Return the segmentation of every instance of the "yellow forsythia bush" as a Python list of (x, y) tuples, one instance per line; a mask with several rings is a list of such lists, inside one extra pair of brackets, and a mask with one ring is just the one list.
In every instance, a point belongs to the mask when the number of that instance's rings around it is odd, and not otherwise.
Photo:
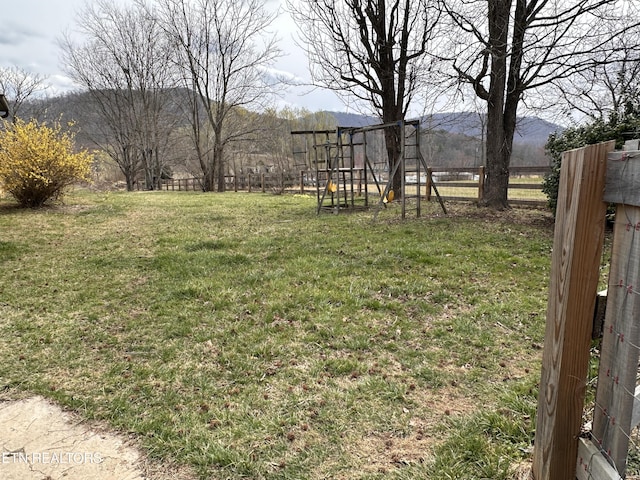
[(17, 118), (15, 123), (4, 122), (4, 130), (0, 130), (0, 186), (22, 205), (28, 207), (40, 207), (48, 200), (60, 198), (67, 187), (79, 181), (89, 180), (92, 161), (91, 155), (86, 151), (75, 152), (74, 133), (63, 132), (59, 123), (54, 123), (50, 126), (36, 121), (25, 122)]

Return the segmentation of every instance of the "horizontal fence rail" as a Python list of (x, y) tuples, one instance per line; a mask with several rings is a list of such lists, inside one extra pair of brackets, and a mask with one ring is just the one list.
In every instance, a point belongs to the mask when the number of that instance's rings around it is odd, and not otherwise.
[[(405, 182), (408, 190), (420, 188), (420, 195), (427, 200), (431, 200), (434, 195), (434, 183), (444, 201), (476, 202), (482, 200), (484, 193), (484, 185), (485, 171), (484, 167), (434, 167), (429, 169), (431, 176), (425, 175), (419, 180), (408, 175)], [(316, 184), (315, 173), (309, 171), (231, 175), (225, 176), (225, 186), (227, 191), (233, 191), (287, 193), (316, 193)], [(549, 173), (550, 167), (511, 167), (510, 172), (510, 179), (508, 196), (510, 204), (538, 206), (546, 205), (547, 200), (542, 191), (542, 178)], [(162, 179), (161, 190), (176, 191), (195, 191), (202, 190), (202, 178), (185, 178), (183, 179)], [(370, 193), (376, 189), (375, 185), (365, 186), (358, 177), (354, 176), (357, 183), (354, 187), (361, 195), (366, 187)]]
[[(484, 199), (484, 190), (485, 168), (481, 167), (434, 167), (429, 169), (433, 180), (443, 200), (448, 201), (467, 201), (476, 202)], [(510, 167), (510, 180), (508, 194), (509, 203), (513, 205), (521, 205), (542, 206), (547, 204), (547, 200), (542, 190), (542, 178), (550, 172), (550, 167)], [(426, 198), (430, 201), (433, 194), (430, 188)]]

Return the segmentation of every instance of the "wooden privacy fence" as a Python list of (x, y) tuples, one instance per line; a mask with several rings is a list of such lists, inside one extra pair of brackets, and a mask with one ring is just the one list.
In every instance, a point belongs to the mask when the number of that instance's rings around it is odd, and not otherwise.
[[(636, 382), (640, 349), (640, 151), (613, 152), (614, 142), (601, 144), (564, 153), (559, 187), (545, 339), (538, 406), (533, 468), (532, 472), (535, 480), (604, 480), (625, 478), (631, 433), (640, 421), (640, 413)], [(591, 431), (584, 431), (583, 419), (584, 401), (588, 373), (594, 314), (604, 236), (604, 228), (607, 203), (616, 203), (616, 213), (607, 303), (603, 331), (597, 388)]]

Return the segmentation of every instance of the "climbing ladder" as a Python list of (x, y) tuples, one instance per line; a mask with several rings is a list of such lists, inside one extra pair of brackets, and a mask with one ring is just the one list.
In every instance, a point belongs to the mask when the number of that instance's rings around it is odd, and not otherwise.
[(308, 130), (292, 131), (294, 150), (294, 164), (298, 168), (304, 166), (307, 171), (306, 177), (311, 178), (316, 188), (318, 203), (318, 213), (324, 210), (331, 210), (337, 213), (342, 209), (354, 209), (362, 206), (367, 207), (369, 203), (369, 193), (366, 187), (370, 180), (379, 185), (366, 153), (366, 138), (358, 133), (355, 128), (339, 127), (335, 130), (324, 130), (320, 131)]
[[(402, 219), (406, 216), (408, 200), (415, 199), (416, 215), (421, 216), (422, 187), (432, 188), (445, 214), (446, 209), (433, 181), (425, 160), (420, 151), (420, 122), (416, 120), (361, 127), (339, 127), (335, 130), (308, 130), (292, 131), (293, 142), (294, 165), (299, 168), (304, 166), (316, 187), (318, 204), (317, 214), (326, 209), (337, 213), (342, 209), (355, 209), (361, 207), (369, 207), (369, 197), (373, 192), (378, 200), (375, 215), (391, 200), (390, 194), (393, 184), (393, 179), (400, 168), (402, 182), (401, 193)], [(370, 152), (370, 141), (380, 137), (389, 128), (399, 128), (402, 133), (400, 159), (390, 172), (386, 155), (377, 154), (372, 162)], [(382, 182), (383, 173), (388, 173), (386, 184)], [(372, 185), (375, 191), (370, 191)]]
[(379, 126), (383, 128), (400, 128), (401, 135), (400, 158), (390, 173), (388, 181), (380, 198), (375, 214), (376, 218), (381, 209), (388, 202), (389, 194), (393, 188), (393, 179), (399, 170), (401, 174), (401, 213), (403, 220), (407, 215), (408, 200), (415, 200), (416, 216), (420, 218), (421, 212), (422, 189), (425, 188), (428, 198), (430, 188), (433, 190), (444, 214), (447, 214), (447, 210), (434, 182), (429, 169), (420, 149), (420, 120), (410, 120)]

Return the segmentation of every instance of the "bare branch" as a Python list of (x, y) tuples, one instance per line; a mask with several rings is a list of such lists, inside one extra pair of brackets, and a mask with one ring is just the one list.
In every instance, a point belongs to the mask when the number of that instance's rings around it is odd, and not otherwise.
[(488, 172), (487, 183), (489, 203), (502, 207), (506, 206), (507, 175), (518, 109), (527, 93), (529, 98), (535, 98), (536, 92), (577, 78), (618, 61), (611, 44), (615, 38), (635, 38), (636, 48), (640, 27), (637, 13), (631, 13), (635, 3), (624, 0), (489, 0), (482, 2), (475, 0), (441, 0), (441, 5), (448, 18), (451, 34), (446, 54), (441, 56), (448, 59), (461, 84), (470, 84), (476, 96), (487, 102), (488, 133)]
[(9, 106), (9, 111), (14, 120), (20, 116), (20, 112), (25, 101), (47, 90), (46, 77), (37, 74), (31, 73), (19, 67), (15, 67), (0, 68), (0, 92), (6, 95)]
[[(218, 190), (224, 190), (224, 171), (225, 165), (224, 148), (230, 141), (242, 137), (246, 132), (233, 130), (238, 123), (229, 121), (229, 116), (240, 108), (264, 106), (277, 89), (278, 80), (268, 73), (273, 63), (280, 55), (276, 37), (267, 32), (276, 15), (266, 12), (263, 0), (158, 0), (158, 12), (164, 32), (176, 48), (174, 61), (186, 88), (195, 92), (190, 119), (195, 147), (202, 172), (205, 178), (204, 190), (213, 190), (216, 183)], [(201, 123), (201, 111), (207, 121), (207, 129)]]

